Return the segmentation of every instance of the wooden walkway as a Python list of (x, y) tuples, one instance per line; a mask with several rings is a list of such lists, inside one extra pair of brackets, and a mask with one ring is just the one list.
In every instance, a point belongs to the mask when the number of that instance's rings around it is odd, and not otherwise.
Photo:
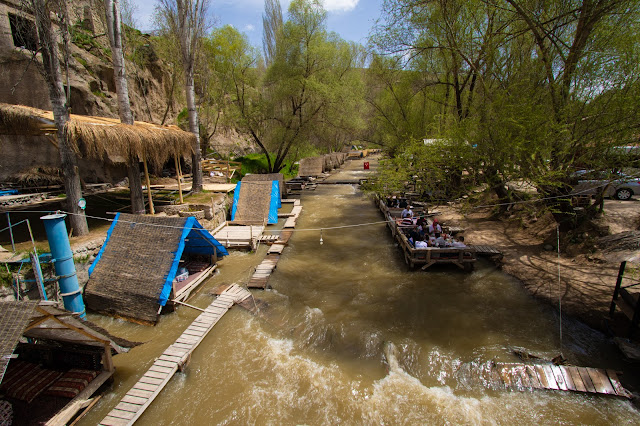
[(468, 246), (471, 247), (475, 249), (475, 251), (476, 255), (481, 256), (494, 257), (494, 256), (502, 258), (503, 256), (503, 252), (498, 249), (492, 246), (480, 245), (472, 245)]
[(290, 214), (288, 214), (284, 225), (284, 229), (280, 231), (279, 235), (269, 248), (266, 256), (260, 265), (257, 266), (253, 275), (250, 279), (247, 285), (248, 288), (253, 288), (266, 289), (268, 285), (268, 281), (272, 273), (275, 269), (282, 253), (293, 233), (293, 229), (302, 211), (302, 206), (299, 199), (293, 200), (294, 205)]
[(257, 266), (255, 271), (248, 283), (248, 288), (258, 288), (263, 289), (267, 288), (267, 283), (270, 276), (277, 266), (277, 263), (280, 257), (278, 254), (268, 254), (264, 259), (261, 264)]
[(201, 313), (173, 344), (167, 348), (148, 370), (99, 424), (109, 426), (131, 425), (141, 416), (177, 371), (183, 367), (189, 359), (191, 354), (202, 341), (213, 327), (220, 319), (235, 303), (239, 303), (250, 297), (251, 293), (245, 289), (234, 284), (221, 293), (219, 297)]
[(632, 399), (632, 394), (624, 388), (613, 370), (570, 366), (558, 366), (550, 364), (531, 364), (501, 363), (489, 362), (482, 369), (482, 375), (485, 382), (496, 388), (526, 390), (540, 389), (578, 392), (609, 395)]

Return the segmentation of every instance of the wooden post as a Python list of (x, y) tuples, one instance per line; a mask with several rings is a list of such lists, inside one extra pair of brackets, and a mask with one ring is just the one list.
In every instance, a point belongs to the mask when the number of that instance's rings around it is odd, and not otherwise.
[(626, 267), (626, 261), (622, 261), (619, 268), (619, 271), (615, 288), (612, 300), (610, 307), (609, 316), (613, 317), (618, 296)]
[(146, 153), (143, 153), (143, 162), (146, 184), (147, 188), (147, 192), (149, 203), (150, 214), (154, 216), (155, 213), (152, 196), (150, 185), (150, 181), (147, 163), (146, 158)]
[(104, 370), (109, 372), (113, 372), (115, 369), (113, 362), (111, 351), (111, 347), (109, 343), (104, 344), (103, 368)]
[(229, 160), (227, 160), (227, 183), (230, 183), (231, 178), (230, 171), (230, 167)]
[(178, 156), (177, 155), (173, 158), (175, 159), (175, 164), (177, 179), (178, 183), (179, 197), (180, 204), (184, 204), (183, 198), (183, 194), (181, 184), (181, 172), (180, 172)]

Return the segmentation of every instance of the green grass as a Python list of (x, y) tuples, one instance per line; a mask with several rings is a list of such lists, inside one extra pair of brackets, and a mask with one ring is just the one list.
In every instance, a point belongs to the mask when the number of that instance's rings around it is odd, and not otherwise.
[[(235, 158), (234, 161), (238, 161), (242, 163), (241, 176), (238, 177), (238, 181), (245, 175), (249, 173), (256, 174), (268, 172), (268, 165), (266, 157), (264, 154), (249, 154), (242, 157)], [(290, 170), (291, 161), (286, 161), (284, 166), (280, 173), (284, 174), (285, 179), (288, 179), (297, 176), (298, 166), (294, 165), (292, 170)], [(271, 158), (273, 162), (273, 156)]]

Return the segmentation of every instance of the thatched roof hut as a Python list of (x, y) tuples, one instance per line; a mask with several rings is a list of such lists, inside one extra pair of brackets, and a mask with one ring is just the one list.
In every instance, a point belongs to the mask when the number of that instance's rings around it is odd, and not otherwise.
[(147, 324), (156, 324), (160, 310), (171, 298), (180, 263), (183, 253), (206, 256), (223, 256), (228, 254), (225, 248), (206, 230), (202, 227), (194, 217), (151, 217), (120, 213), (116, 216), (101, 250), (89, 270), (90, 278), (84, 289), (85, 304), (91, 310)]
[(66, 424), (82, 406), (77, 401), (89, 399), (115, 372), (112, 355), (124, 352), (137, 344), (115, 338), (90, 322), (80, 320), (67, 311), (56, 307), (54, 302), (38, 301), (0, 302), (0, 391), (11, 408), (14, 424), (41, 423), (51, 420), (53, 424)]
[(250, 174), (243, 177), (242, 182), (251, 181), (251, 182), (256, 181), (278, 181), (280, 188), (280, 197), (284, 199), (284, 192), (285, 188), (284, 179), (284, 175), (281, 173), (269, 173), (265, 174)]
[[(196, 138), (194, 134), (183, 131), (176, 126), (163, 126), (137, 121), (132, 125), (122, 124), (119, 119), (71, 114), (65, 129), (66, 136), (76, 154), (89, 158), (104, 158), (117, 159), (121, 162), (126, 162), (133, 157), (137, 157), (141, 160), (145, 159), (158, 166), (177, 155), (191, 155)], [(36, 136), (55, 135), (56, 131), (53, 112), (25, 106), (0, 103), (0, 134), (11, 135), (31, 135)]]
[(234, 224), (245, 225), (262, 225), (266, 223), (273, 224), (277, 223), (278, 219), (278, 210), (281, 206), (280, 191), (279, 181), (243, 181), (236, 185), (231, 213), (231, 219)]
[(301, 177), (315, 177), (321, 175), (323, 172), (324, 161), (324, 157), (321, 156), (317, 157), (309, 157), (301, 159), (299, 163), (299, 170), (298, 175)]

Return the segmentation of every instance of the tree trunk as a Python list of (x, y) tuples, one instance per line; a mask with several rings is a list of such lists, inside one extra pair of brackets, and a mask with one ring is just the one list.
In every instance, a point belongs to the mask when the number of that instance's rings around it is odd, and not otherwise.
[(203, 178), (201, 166), (201, 156), (199, 132), (198, 117), (194, 85), (193, 68), (189, 66), (185, 66), (185, 75), (186, 77), (185, 88), (189, 121), (189, 127), (191, 132), (197, 137), (193, 147), (192, 164), (192, 172), (193, 176), (192, 187), (192, 192), (201, 192), (202, 190)]
[(67, 200), (67, 209), (69, 213), (69, 224), (75, 236), (87, 235), (89, 231), (84, 212), (78, 204), (82, 194), (76, 156), (66, 136), (66, 124), (69, 120), (69, 116), (60, 67), (58, 45), (52, 26), (49, 9), (45, 0), (33, 0), (33, 8), (40, 41), (43, 65), (43, 72), (49, 91), (57, 133), (58, 143), (64, 179), (64, 183)]
[[(122, 123), (130, 125), (134, 125), (134, 120), (130, 105), (123, 50), (122, 45), (121, 24), (119, 0), (105, 0), (105, 11), (107, 27), (107, 31), (112, 51), (112, 59), (114, 70), (114, 77), (117, 95), (119, 116)], [(131, 212), (134, 214), (145, 214), (144, 201), (144, 197), (141, 186), (142, 186), (139, 168), (139, 161), (135, 155), (131, 154), (128, 160), (128, 172), (131, 206)]]

